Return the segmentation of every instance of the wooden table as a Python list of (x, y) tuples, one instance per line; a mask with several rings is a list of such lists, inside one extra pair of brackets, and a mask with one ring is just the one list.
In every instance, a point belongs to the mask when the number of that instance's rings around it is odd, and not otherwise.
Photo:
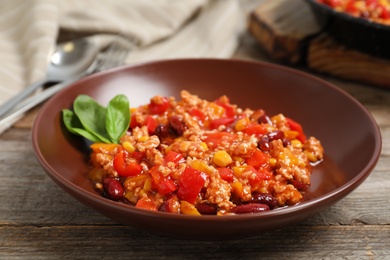
[[(0, 259), (22, 258), (26, 259), (47, 258), (76, 259), (120, 258), (137, 259), (165, 258), (180, 259), (234, 258), (241, 259), (255, 258), (274, 259), (389, 259), (390, 255), (390, 181), (390, 91), (369, 86), (324, 77), (356, 98), (370, 111), (379, 124), (383, 139), (383, 151), (377, 166), (367, 180), (356, 190), (333, 206), (321, 213), (305, 221), (286, 228), (244, 239), (223, 241), (203, 241), (179, 240), (148, 233), (118, 224), (102, 216), (78, 202), (58, 187), (44, 172), (36, 160), (31, 143), (31, 127), (38, 108), (21, 120), (12, 128), (0, 135)], [(255, 40), (248, 34), (244, 34), (234, 58), (269, 61)]]

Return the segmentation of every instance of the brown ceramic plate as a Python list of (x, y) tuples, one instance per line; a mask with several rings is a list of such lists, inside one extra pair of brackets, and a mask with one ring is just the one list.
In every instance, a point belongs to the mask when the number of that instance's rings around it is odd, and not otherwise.
[[(307, 218), (330, 206), (351, 192), (366, 179), (375, 166), (381, 152), (381, 139), (379, 130), (375, 121), (362, 105), (338, 88), (318, 78), (289, 68), (263, 63), (230, 60), (192, 59), (151, 62), (134, 66), (127, 66), (90, 76), (75, 83), (55, 96), (44, 105), (36, 119), (32, 133), (33, 146), (39, 161), (48, 175), (62, 188), (84, 204), (121, 223), (152, 232), (175, 237), (199, 239), (222, 239), (258, 235), (263, 231), (282, 227)], [(151, 97), (158, 94), (179, 97), (179, 93), (182, 88), (209, 100), (213, 100), (224, 94), (241, 107), (264, 108), (270, 115), (282, 112), (302, 123), (307, 135), (313, 135), (321, 140), (326, 152), (326, 159), (315, 168), (312, 177), (312, 185), (303, 202), (297, 205), (262, 213), (227, 216), (193, 216), (147, 211), (100, 197), (86, 177), (89, 168), (88, 161), (89, 148), (84, 140), (68, 133), (61, 124), (61, 109), (70, 108), (78, 93), (88, 94), (104, 105), (117, 94), (121, 93), (127, 95), (132, 106), (148, 103)]]

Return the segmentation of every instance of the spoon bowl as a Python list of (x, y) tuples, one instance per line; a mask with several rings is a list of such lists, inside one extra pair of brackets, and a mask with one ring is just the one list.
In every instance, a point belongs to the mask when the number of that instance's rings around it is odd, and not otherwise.
[(80, 38), (69, 42), (63, 43), (58, 46), (56, 50), (50, 58), (46, 80), (48, 82), (58, 82), (77, 75), (89, 68), (96, 58), (98, 51), (97, 46), (84, 38)]
[(29, 86), (0, 106), (0, 117), (4, 116), (8, 112), (13, 108), (21, 101), (27, 97), (40, 87), (49, 82), (59, 82), (76, 76), (87, 70), (95, 61), (99, 51), (96, 45), (84, 38), (80, 38), (75, 40), (58, 45), (55, 51), (51, 56), (49, 60), (48, 68), (46, 77), (39, 81)]

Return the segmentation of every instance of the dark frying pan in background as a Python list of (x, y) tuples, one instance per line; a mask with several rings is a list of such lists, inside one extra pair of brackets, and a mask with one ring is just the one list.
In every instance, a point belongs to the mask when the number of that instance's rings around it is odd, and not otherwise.
[(337, 41), (351, 48), (379, 57), (386, 58), (390, 58), (390, 26), (377, 23), (361, 18), (354, 17), (348, 14), (336, 11), (329, 7), (314, 0), (306, 0), (310, 5), (316, 17), (320, 22), (321, 24), (325, 24), (326, 31)]

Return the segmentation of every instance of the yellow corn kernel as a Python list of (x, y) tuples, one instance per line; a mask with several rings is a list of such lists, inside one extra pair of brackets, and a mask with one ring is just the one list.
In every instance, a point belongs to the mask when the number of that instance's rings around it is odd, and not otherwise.
[(247, 128), (247, 127), (250, 122), (248, 118), (246, 117), (245, 117), (241, 119), (236, 122), (235, 126), (235, 130), (237, 131), (241, 131)]
[(284, 151), (279, 154), (279, 158), (278, 159), (287, 163), (290, 165), (297, 165), (299, 162), (298, 158), (289, 150), (288, 149), (284, 149)]
[(316, 162), (318, 159), (317, 158), (313, 153), (306, 150), (304, 152), (307, 156), (310, 162)]
[(148, 140), (149, 140), (149, 136), (143, 136), (139, 138), (138, 141), (140, 142), (144, 142)]
[(189, 141), (183, 141), (179, 143), (179, 148), (180, 152), (186, 153), (189, 149), (189, 147), (190, 147), (192, 143)]
[(274, 168), (275, 166), (276, 168), (277, 160), (274, 158), (270, 158), (269, 161), (270, 166)]
[(193, 160), (190, 164), (192, 168), (193, 168), (199, 171), (209, 174), (212, 172), (212, 169), (204, 162), (200, 160)]
[(184, 137), (177, 137), (179, 138), (175, 138), (174, 141), (174, 142), (179, 143), (186, 140), (185, 139)]
[(207, 151), (208, 149), (208, 147), (206, 143), (204, 142), (203, 142), (200, 144), (204, 151)]
[(243, 187), (241, 182), (237, 181), (234, 182), (230, 184), (232, 189), (232, 194), (233, 194), (238, 197), (242, 197), (243, 191)]
[(164, 152), (165, 150), (165, 154), (167, 154), (170, 150), (171, 152), (172, 146), (172, 145), (165, 147)]
[(151, 178), (147, 178), (145, 181), (143, 188), (143, 190), (147, 192), (150, 191), (151, 191), (152, 187), (152, 180)]
[(214, 103), (210, 103), (209, 106), (211, 114), (212, 112), (212, 117), (215, 118), (219, 118), (223, 116), (225, 112), (225, 109), (222, 107)]
[(127, 200), (133, 204), (136, 204), (138, 200), (138, 198), (139, 197), (135, 196), (135, 192), (133, 191), (126, 191), (124, 195), (124, 196)]
[(284, 131), (285, 137), (289, 139), (290, 140), (296, 139), (299, 134), (299, 132), (291, 130), (286, 130), (288, 131)]
[(213, 158), (213, 162), (218, 166), (223, 167), (225, 167), (233, 162), (232, 158), (231, 157), (226, 151), (222, 150), (223, 151), (218, 151), (214, 154)]
[(291, 139), (291, 144), (294, 148), (301, 149), (303, 146), (301, 142), (302, 141), (300, 141), (296, 139), (292, 140)]
[(124, 188), (127, 189), (131, 189), (135, 187), (139, 187), (143, 185), (144, 185), (146, 179), (149, 178), (146, 174), (142, 174), (140, 175), (126, 178), (126, 179), (123, 184)]
[(233, 157), (233, 160), (236, 162), (240, 163), (240, 164), (245, 162), (245, 159), (241, 157), (237, 156)]
[(126, 141), (122, 143), (122, 145), (127, 152), (131, 153), (135, 151), (135, 148), (130, 142)]
[(186, 201), (180, 201), (180, 210), (182, 214), (191, 215), (201, 215), (194, 205)]
[(233, 173), (237, 178), (241, 178), (242, 174), (247, 170), (247, 166), (234, 166), (233, 169)]
[(271, 121), (276, 125), (278, 125), (282, 123), (286, 120), (284, 116), (282, 115), (284, 114), (278, 114), (276, 115), (275, 115), (271, 117)]
[(93, 143), (90, 147), (95, 153), (98, 152), (111, 152), (119, 146), (118, 144), (99, 143)]
[(137, 108), (130, 108), (130, 112), (131, 114), (136, 112), (137, 110)]

